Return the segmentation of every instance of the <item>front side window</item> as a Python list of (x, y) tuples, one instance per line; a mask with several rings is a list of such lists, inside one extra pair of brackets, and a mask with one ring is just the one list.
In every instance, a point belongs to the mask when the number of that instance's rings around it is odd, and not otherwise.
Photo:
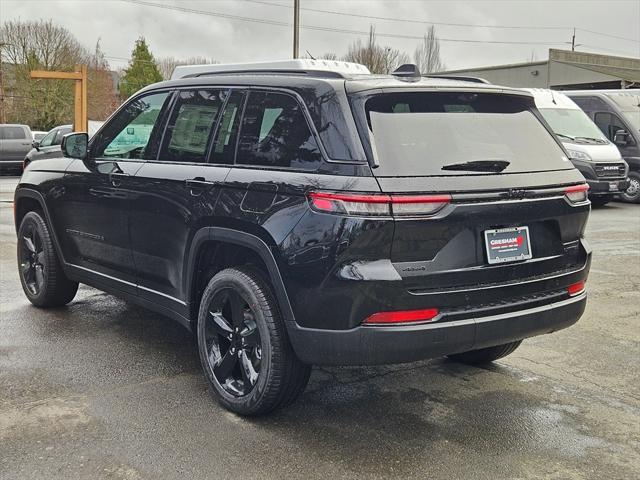
[(159, 140), (157, 120), (163, 108), (170, 97), (170, 92), (162, 92), (139, 97), (127, 105), (111, 120), (94, 140), (92, 147), (92, 155), (96, 157), (142, 159), (155, 159), (158, 149), (157, 141)]
[(43, 147), (51, 146), (52, 145), (56, 135), (56, 130), (52, 131), (51, 131), (45, 135), (45, 136), (40, 142), (40, 146)]
[(304, 115), (297, 101), (290, 95), (272, 92), (250, 92), (243, 117), (236, 160), (238, 164), (311, 170), (317, 168), (322, 158), (321, 154), (315, 139), (309, 128)]
[(617, 116), (611, 113), (605, 112), (599, 112), (595, 114), (594, 119), (595, 123), (602, 132), (606, 135), (609, 140), (614, 141), (615, 133), (619, 130), (625, 130), (623, 123)]
[(159, 158), (163, 161), (205, 163), (208, 149), (215, 126), (217, 117), (229, 91), (211, 90), (180, 91), (168, 123)]

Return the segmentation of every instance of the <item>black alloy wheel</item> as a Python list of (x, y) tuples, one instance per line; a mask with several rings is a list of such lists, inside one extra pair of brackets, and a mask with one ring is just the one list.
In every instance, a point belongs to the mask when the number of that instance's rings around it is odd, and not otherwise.
[(205, 329), (207, 360), (217, 382), (225, 391), (234, 396), (238, 397), (247, 395), (255, 387), (262, 365), (262, 343), (255, 315), (245, 298), (236, 289), (228, 288), (216, 292), (209, 305)]
[(21, 235), (18, 241), (22, 244), (19, 246), (20, 268), (20, 273), (25, 286), (35, 297), (44, 289), (45, 282), (46, 269), (45, 262), (45, 255), (42, 240), (34, 223), (29, 223)]

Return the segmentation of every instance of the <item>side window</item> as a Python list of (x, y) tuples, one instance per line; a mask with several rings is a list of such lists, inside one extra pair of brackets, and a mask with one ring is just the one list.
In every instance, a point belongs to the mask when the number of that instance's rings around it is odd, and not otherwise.
[(52, 145), (61, 145), (63, 137), (67, 134), (72, 132), (72, 129), (67, 127), (57, 129), (55, 137), (52, 142)]
[(155, 159), (158, 149), (157, 143), (159, 139), (157, 121), (162, 110), (170, 97), (171, 92), (164, 92), (147, 95), (134, 100), (123, 108), (105, 127), (92, 143), (92, 156), (97, 157), (143, 159)]
[(236, 141), (240, 118), (245, 95), (240, 92), (233, 92), (229, 98), (224, 111), (220, 120), (218, 130), (212, 151), (210, 162), (217, 164), (232, 164), (234, 160)]
[(181, 91), (178, 96), (169, 121), (160, 153), (159, 159), (163, 161), (178, 162), (193, 162), (202, 163), (206, 161), (208, 147), (210, 143), (218, 114), (229, 91), (224, 90), (199, 90), (195, 91)]
[(625, 129), (622, 121), (615, 115), (610, 113), (599, 112), (595, 114), (594, 119), (595, 124), (596, 124), (609, 140), (613, 141), (616, 131)]
[(236, 160), (238, 164), (311, 170), (317, 168), (322, 158), (317, 143), (310, 130), (304, 115), (297, 101), (290, 95), (272, 92), (250, 92), (243, 116)]
[(27, 138), (25, 131), (22, 127), (10, 126), (2, 126), (0, 129), (0, 139), (9, 140), (19, 140)]
[(40, 146), (43, 147), (51, 146), (52, 145), (56, 135), (57, 131), (57, 130), (53, 131), (52, 131), (45, 135), (45, 136), (40, 142)]

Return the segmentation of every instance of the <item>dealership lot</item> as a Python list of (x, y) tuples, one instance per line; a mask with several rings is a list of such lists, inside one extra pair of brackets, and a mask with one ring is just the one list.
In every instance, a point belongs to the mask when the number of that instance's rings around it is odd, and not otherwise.
[(46, 311), (33, 308), (23, 296), (17, 276), (11, 198), (17, 179), (0, 176), (0, 479), (61, 478), (327, 478), (483, 478), (616, 479), (637, 478), (640, 462), (640, 206), (614, 203), (592, 212), (586, 237), (595, 252), (589, 282), (590, 299), (585, 315), (573, 328), (527, 341), (514, 354), (485, 369), (460, 365), (440, 359), (414, 364), (372, 368), (325, 368), (313, 370), (310, 384), (299, 402), (264, 419), (243, 419), (226, 412), (211, 399), (201, 373), (194, 340), (180, 326), (153, 313), (87, 287), (81, 287), (75, 301), (66, 308)]

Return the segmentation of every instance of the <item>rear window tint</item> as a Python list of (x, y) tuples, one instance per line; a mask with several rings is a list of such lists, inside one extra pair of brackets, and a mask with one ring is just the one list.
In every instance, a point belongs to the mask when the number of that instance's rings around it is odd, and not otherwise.
[(23, 128), (14, 126), (4, 126), (0, 128), (0, 139), (7, 140), (18, 140), (27, 138), (25, 130)]
[[(482, 175), (533, 172), (574, 168), (559, 145), (536, 116), (528, 98), (498, 94), (455, 92), (408, 92), (376, 95), (366, 100), (364, 113), (371, 132), (370, 139), (380, 167), (374, 169), (374, 174), (380, 176), (409, 176)], [(496, 164), (504, 166), (498, 171), (494, 170)]]

